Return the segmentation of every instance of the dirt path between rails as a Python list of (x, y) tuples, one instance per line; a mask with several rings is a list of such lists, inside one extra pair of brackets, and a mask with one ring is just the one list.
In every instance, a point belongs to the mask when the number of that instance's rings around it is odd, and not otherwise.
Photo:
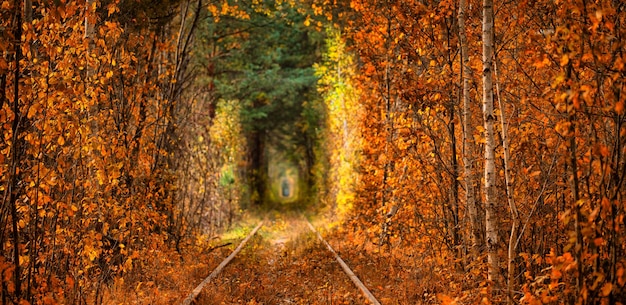
[(343, 271), (331, 254), (309, 229), (305, 220), (299, 216), (282, 216), (267, 222), (263, 228), (238, 255), (203, 291), (195, 304), (265, 304), (269, 305), (280, 304), (363, 304), (367, 302)]

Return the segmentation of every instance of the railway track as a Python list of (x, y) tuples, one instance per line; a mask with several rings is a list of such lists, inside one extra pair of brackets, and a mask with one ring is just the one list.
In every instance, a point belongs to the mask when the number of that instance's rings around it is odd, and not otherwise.
[[(245, 237), (235, 250), (216, 267), (186, 298), (182, 305), (219, 303), (215, 296), (199, 297), (203, 291), (212, 293), (216, 285), (220, 284), (235, 286), (227, 289), (223, 293), (239, 294), (241, 299), (233, 299), (229, 301), (220, 301), (226, 303), (240, 303), (247, 302), (241, 294), (250, 294), (246, 290), (260, 289), (262, 291), (273, 290), (276, 297), (259, 302), (269, 304), (311, 304), (309, 298), (323, 299), (327, 298), (325, 303), (334, 303), (331, 291), (322, 292), (318, 290), (336, 290), (340, 291), (339, 295), (356, 297), (354, 286), (360, 291), (360, 302), (364, 299), (371, 304), (380, 305), (380, 303), (357, 276), (309, 221), (300, 219), (295, 225), (291, 224), (283, 228), (285, 236), (299, 231), (293, 227), (300, 227), (302, 231), (297, 237), (290, 238), (282, 235), (265, 245), (265, 251), (278, 253), (266, 259), (252, 259), (248, 257), (244, 257), (239, 260), (234, 260), (244, 248), (254, 252), (258, 245), (248, 244), (268, 221), (262, 221)], [(301, 238), (307, 231), (312, 233), (309, 242), (314, 242), (315, 236), (318, 242), (314, 250), (309, 249), (300, 251), (316, 251), (308, 261), (303, 255), (285, 245), (292, 239)], [(294, 287), (277, 287), (281, 286), (289, 286), (276, 279), (263, 279), (263, 276), (268, 277), (270, 273), (274, 276), (298, 277), (297, 281), (289, 283), (294, 286), (313, 285), (313, 287), (300, 288), (308, 291), (293, 294), (298, 296), (287, 296)], [(324, 284), (308, 284), (312, 277), (327, 276)], [(220, 275), (227, 265), (233, 260), (237, 261), (236, 265)], [(306, 265), (304, 274), (300, 270), (297, 274), (289, 273), (296, 269), (301, 268)], [(343, 302), (356, 303), (353, 299)], [(292, 248), (297, 246), (289, 244)], [(252, 304), (258, 304), (256, 300)], [(234, 274), (230, 277), (229, 272)], [(348, 279), (352, 282), (350, 286)]]

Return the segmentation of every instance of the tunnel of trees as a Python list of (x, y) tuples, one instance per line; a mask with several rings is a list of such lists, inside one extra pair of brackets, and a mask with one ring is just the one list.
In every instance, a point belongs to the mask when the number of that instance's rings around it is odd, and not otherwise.
[[(315, 162), (316, 131), (320, 123), (319, 109), (315, 109), (315, 104), (319, 97), (317, 90), (317, 78), (314, 74), (313, 64), (320, 60), (323, 44), (323, 33), (303, 24), (307, 14), (300, 7), (267, 3), (261, 6), (240, 7), (233, 15), (221, 15), (219, 23), (209, 16), (199, 29), (200, 50), (199, 65), (204, 68), (201, 86), (208, 86), (214, 90), (210, 98), (240, 104), (241, 121), (247, 149), (245, 174), (251, 205), (259, 205), (267, 199), (269, 152), (276, 151), (299, 167), (307, 182), (307, 188), (311, 188), (313, 184), (310, 172)], [(235, 14), (246, 14), (245, 18)]]
[[(328, 219), (331, 242), (341, 244), (342, 252), (369, 267), (359, 270), (378, 285), (387, 302), (459, 304), (497, 303), (518, 304), (622, 304), (626, 298), (626, 97), (625, 90), (626, 4), (616, 0), (531, 1), (453, 0), (305, 0), (0, 0), (0, 296), (3, 304), (99, 304), (119, 301), (110, 295), (150, 294), (183, 278), (193, 267), (186, 259), (215, 249), (211, 243), (221, 233), (235, 231), (250, 213), (280, 207)], [(289, 196), (284, 196), (283, 182), (288, 180)]]

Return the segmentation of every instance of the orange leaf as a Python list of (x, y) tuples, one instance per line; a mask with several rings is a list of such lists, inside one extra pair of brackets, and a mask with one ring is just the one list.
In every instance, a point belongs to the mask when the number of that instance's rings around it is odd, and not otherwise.
[(600, 295), (604, 297), (608, 296), (611, 293), (613, 285), (611, 284), (613, 283), (605, 283), (601, 289)]
[(450, 296), (442, 294), (438, 294), (437, 297), (441, 302), (442, 305), (455, 305), (457, 304), (457, 300), (450, 297)]
[(566, 54), (562, 56), (560, 60), (560, 65), (563, 66), (567, 65), (569, 62), (569, 56)]
[(615, 104), (615, 110), (617, 113), (618, 114), (624, 114), (624, 101), (620, 101)]

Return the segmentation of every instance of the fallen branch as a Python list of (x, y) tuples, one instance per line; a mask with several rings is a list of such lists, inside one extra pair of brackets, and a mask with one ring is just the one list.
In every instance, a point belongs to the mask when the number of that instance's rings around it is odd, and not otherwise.
[(208, 249), (207, 250), (208, 254), (209, 253), (217, 249), (231, 245), (232, 245), (232, 242), (230, 242), (220, 245), (215, 246)]

